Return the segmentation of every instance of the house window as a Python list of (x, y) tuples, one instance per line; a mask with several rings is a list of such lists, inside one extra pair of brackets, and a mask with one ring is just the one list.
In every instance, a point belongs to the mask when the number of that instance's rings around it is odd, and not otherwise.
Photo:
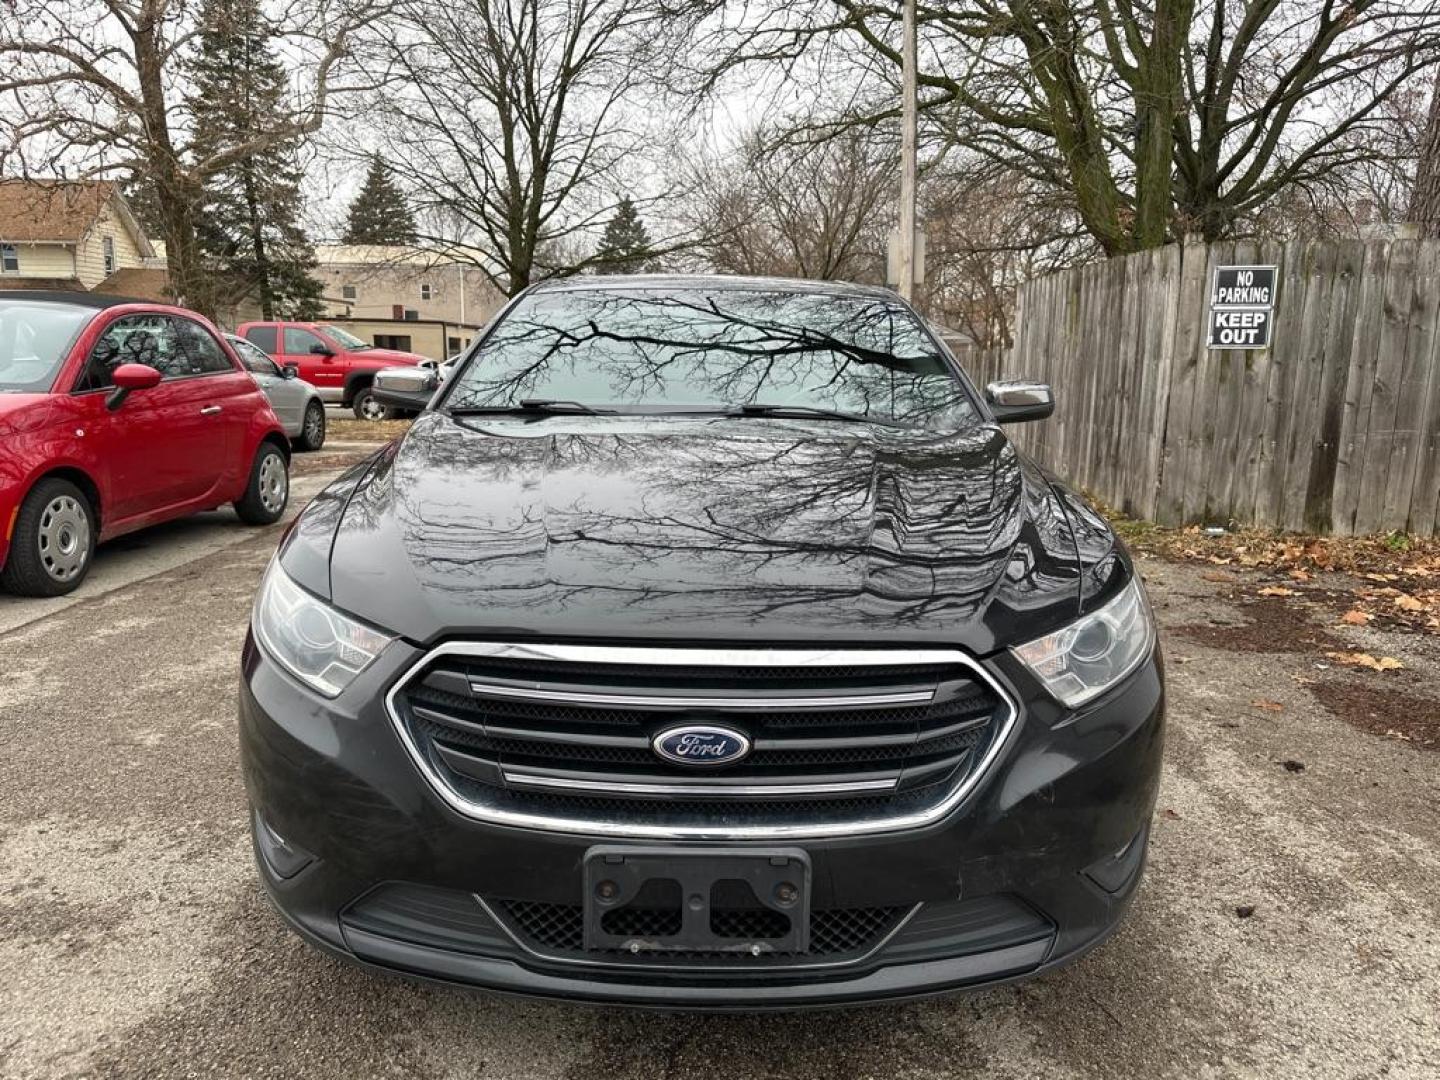
[(116, 262), (115, 244), (113, 237), (108, 235), (102, 238), (102, 246), (104, 273), (108, 276), (114, 273), (117, 269)]
[(374, 338), (375, 344), (378, 348), (409, 352), (412, 348), (412, 338), (408, 335), (396, 335), (376, 334)]
[(19, 272), (18, 250), (14, 244), (0, 244), (0, 272), (15, 273)]
[(342, 285), (342, 298), (346, 300), (355, 300), (357, 297), (357, 287), (352, 284)]
[(430, 283), (426, 282), (422, 282), (420, 286), (420, 297), (422, 301), (428, 301), (432, 299), (432, 288)]

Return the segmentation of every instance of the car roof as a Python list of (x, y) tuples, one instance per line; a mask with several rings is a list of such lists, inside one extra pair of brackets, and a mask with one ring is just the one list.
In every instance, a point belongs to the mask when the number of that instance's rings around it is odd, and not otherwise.
[(168, 310), (170, 306), (151, 300), (78, 291), (46, 290), (21, 290), (0, 290), (0, 300), (15, 300), (52, 303), (61, 303), (98, 310), (127, 305), (144, 305)]
[(634, 290), (641, 289), (661, 291), (700, 290), (711, 291), (762, 291), (801, 292), (900, 301), (897, 292), (881, 286), (837, 281), (751, 276), (664, 274), (641, 274), (637, 275), (588, 275), (554, 279), (537, 284), (530, 291), (538, 293), (589, 290)]

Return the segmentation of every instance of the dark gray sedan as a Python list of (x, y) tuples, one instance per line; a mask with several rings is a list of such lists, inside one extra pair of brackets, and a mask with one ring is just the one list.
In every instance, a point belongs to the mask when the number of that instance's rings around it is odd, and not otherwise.
[(315, 386), (297, 378), (293, 369), (284, 369), (261, 349), (242, 337), (227, 333), (225, 337), (247, 369), (260, 385), (285, 430), (297, 449), (307, 451), (319, 450), (324, 444), (326, 432), (326, 416), (323, 402)]

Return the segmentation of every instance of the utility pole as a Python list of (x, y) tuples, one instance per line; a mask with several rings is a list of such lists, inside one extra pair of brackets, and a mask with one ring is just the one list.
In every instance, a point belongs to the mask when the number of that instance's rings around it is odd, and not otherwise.
[(917, 91), (916, 0), (904, 0), (902, 28), (902, 119), (901, 170), (898, 240), (898, 292), (905, 301), (912, 302), (914, 298), (915, 274), (917, 119)]

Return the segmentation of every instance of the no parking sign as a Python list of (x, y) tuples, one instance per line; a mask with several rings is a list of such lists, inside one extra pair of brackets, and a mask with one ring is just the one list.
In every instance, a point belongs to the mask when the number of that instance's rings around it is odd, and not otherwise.
[(1257, 349), (1269, 347), (1271, 343), (1277, 274), (1276, 266), (1221, 266), (1216, 269), (1210, 309), (1208, 343), (1211, 349)]

